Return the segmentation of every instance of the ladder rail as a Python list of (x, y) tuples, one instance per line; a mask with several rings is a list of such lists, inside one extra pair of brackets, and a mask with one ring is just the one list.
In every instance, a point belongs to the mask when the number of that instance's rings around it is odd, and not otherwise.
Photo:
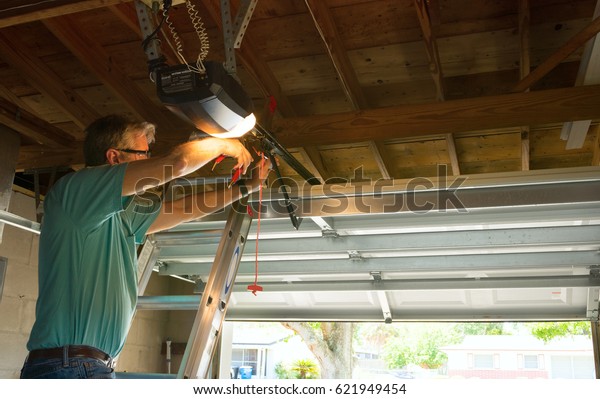
[(208, 378), (212, 359), (219, 339), (223, 323), (247, 237), (252, 221), (252, 216), (246, 211), (246, 207), (239, 201), (232, 205), (224, 231), (206, 284), (183, 357), (179, 369), (178, 378)]

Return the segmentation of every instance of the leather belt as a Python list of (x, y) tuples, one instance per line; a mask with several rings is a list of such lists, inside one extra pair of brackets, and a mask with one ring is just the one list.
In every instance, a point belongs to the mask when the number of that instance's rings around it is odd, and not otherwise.
[(39, 349), (30, 351), (27, 360), (52, 359), (62, 359), (65, 357), (80, 357), (93, 358), (104, 362), (109, 365), (113, 362), (110, 356), (104, 352), (91, 346), (77, 345), (68, 345), (70, 346), (44, 349)]

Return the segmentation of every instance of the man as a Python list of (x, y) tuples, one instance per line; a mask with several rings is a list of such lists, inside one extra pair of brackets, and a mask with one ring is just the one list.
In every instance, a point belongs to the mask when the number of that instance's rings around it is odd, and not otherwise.
[(245, 173), (252, 161), (251, 155), (239, 141), (213, 138), (186, 142), (162, 157), (150, 158), (149, 144), (154, 141), (154, 125), (147, 123), (135, 123), (122, 116), (112, 115), (93, 122), (86, 130), (84, 149), (86, 167), (59, 180), (48, 193), (44, 202), (44, 218), (40, 237), (39, 260), (39, 295), (36, 308), (36, 318), (27, 347), (30, 352), (21, 371), (21, 378), (115, 378), (111, 360), (121, 352), (134, 314), (137, 297), (136, 245), (141, 243), (145, 235), (173, 227), (183, 222), (199, 218), (224, 207), (242, 197), (243, 192), (257, 190), (269, 174), (270, 164), (264, 166), (246, 184), (246, 191), (234, 186), (229, 189), (197, 194), (192, 198), (178, 200), (162, 207), (160, 202), (136, 201), (134, 195), (195, 171), (220, 155), (230, 156), (238, 160), (236, 165)]

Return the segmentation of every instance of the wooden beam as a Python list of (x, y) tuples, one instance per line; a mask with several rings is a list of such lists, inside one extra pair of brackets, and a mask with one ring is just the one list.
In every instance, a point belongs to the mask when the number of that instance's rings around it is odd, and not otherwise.
[(595, 125), (595, 138), (593, 146), (592, 166), (600, 166), (600, 124)]
[(64, 0), (42, 1), (30, 1), (29, 4), (23, 4), (23, 1), (17, 0), (3, 0), (0, 6), (0, 28), (65, 15), (108, 6), (116, 4), (129, 2), (133, 0)]
[[(311, 15), (317, 30), (324, 44), (330, 59), (335, 70), (342, 89), (347, 99), (354, 110), (359, 110), (369, 108), (368, 102), (365, 96), (341, 39), (333, 18), (326, 3), (321, 0), (305, 0), (306, 5)], [(374, 157), (379, 168), (380, 172), (385, 179), (391, 178), (386, 164), (379, 151), (378, 146), (375, 142), (371, 141), (369, 147)]]
[(600, 119), (600, 85), (567, 88), (500, 95), (422, 104), (408, 105), (367, 110), (357, 112), (284, 119), (274, 121), (274, 131), (282, 144), (289, 147), (299, 147), (309, 143), (313, 145), (321, 145), (415, 137), (490, 129), (558, 123), (575, 119)]
[[(520, 78), (522, 79), (529, 75), (530, 71), (530, 7), (529, 0), (519, 0), (518, 5), (519, 30), (520, 44)], [(530, 164), (530, 138), (529, 136), (530, 130), (529, 126), (521, 126), (521, 169), (524, 171), (529, 170)]]
[(590, 39), (600, 32), (600, 17), (597, 17), (585, 28), (573, 37), (558, 50), (549, 57), (541, 64), (524, 78), (514, 87), (513, 92), (521, 92), (529, 88), (542, 78), (570, 55), (582, 46)]
[[(252, 42), (249, 32), (246, 32), (242, 45), (237, 51), (237, 55), (239, 60), (247, 71), (253, 78), (265, 96), (266, 97), (273, 96), (277, 103), (277, 109), (280, 114), (285, 117), (291, 117), (296, 115), (293, 107), (289, 99), (284, 93), (271, 69), (261, 57)], [(209, 13), (214, 22), (222, 32), (223, 27), (220, 9), (220, 4), (219, 0), (211, 0), (204, 3), (203, 5)]]
[(326, 167), (323, 162), (319, 150), (314, 146), (309, 146), (307, 147), (299, 147), (298, 150), (301, 155), (305, 161), (307, 165), (307, 167), (313, 174), (316, 177), (323, 183), (325, 183), (329, 177), (330, 177)]
[[(108, 9), (132, 31), (136, 33), (140, 39), (143, 39), (143, 35), (135, 8), (132, 3), (124, 3), (109, 6)], [(166, 60), (169, 65), (177, 65), (181, 63), (177, 58), (172, 49), (169, 46), (169, 51), (165, 51), (165, 46), (161, 46), (161, 51)]]
[(19, 157), (17, 164), (17, 171), (22, 171), (26, 170), (62, 166), (71, 166), (84, 164), (82, 142), (77, 142), (74, 148), (50, 148), (45, 146), (35, 145), (21, 146)]
[(521, 171), (528, 171), (530, 168), (530, 131), (528, 126), (522, 126), (521, 129)]
[(338, 79), (347, 98), (350, 102), (355, 110), (368, 108), (368, 104), (349, 58), (342, 42), (334, 21), (326, 2), (319, 0), (304, 0), (313, 20), (316, 28), (324, 44), (330, 59), (338, 76)]
[(25, 110), (31, 113), (35, 113), (31, 106), (22, 100), (9, 89), (5, 85), (0, 85), (0, 96), (17, 107), (21, 109)]
[(383, 178), (389, 180), (393, 178), (387, 166), (389, 157), (382, 141), (368, 141), (369, 148), (375, 159)]
[(163, 109), (156, 104), (123, 72), (119, 66), (112, 61), (112, 57), (92, 38), (87, 35), (77, 24), (75, 19), (71, 16), (48, 19), (43, 21), (45, 26), (89, 69), (127, 105), (142, 119), (156, 124), (161, 130), (170, 131), (178, 131), (178, 126), (172, 122), (172, 118), (167, 118), (163, 113)]
[[(600, 84), (600, 38), (597, 36), (587, 42), (582, 56), (578, 73), (575, 85), (579, 85)], [(574, 121), (565, 124), (561, 132), (561, 138), (567, 140), (566, 149), (570, 149), (583, 148), (591, 123), (590, 119), (585, 121)], [(600, 17), (600, 0), (597, 1), (594, 13), (594, 18)]]
[(445, 98), (445, 93), (441, 63), (437, 46), (437, 42), (430, 16), (429, 5), (427, 0), (414, 0), (415, 7), (423, 36), (423, 40), (425, 44), (429, 61), (429, 68), (436, 87), (436, 96), (439, 101), (443, 101)]
[[(439, 24), (439, 3), (435, 0), (414, 0), (415, 9), (417, 14), (426, 48), (429, 64), (429, 68), (436, 87), (436, 97), (438, 101), (445, 101), (445, 90), (442, 66), (437, 45), (436, 30)], [(453, 176), (461, 175), (460, 166), (453, 133), (447, 133), (445, 136), (447, 149)]]
[(28, 48), (26, 44), (21, 41), (16, 33), (8, 28), (0, 32), (0, 53), (3, 59), (22, 74), (32, 86), (50, 100), (54, 102), (60, 110), (66, 114), (75, 124), (81, 128), (85, 128), (100, 116), (79, 94), (65, 84), (60, 77), (47, 67), (41, 59), (36, 56), (34, 51)]
[(447, 145), (449, 157), (452, 170), (452, 176), (458, 176), (461, 174), (456, 147), (453, 133), (449, 133), (445, 136)]
[(23, 109), (4, 99), (0, 99), (0, 123), (34, 140), (40, 144), (51, 147), (71, 147), (75, 142), (75, 138), (64, 132), (56, 128), (51, 124), (37, 117), (27, 110)]

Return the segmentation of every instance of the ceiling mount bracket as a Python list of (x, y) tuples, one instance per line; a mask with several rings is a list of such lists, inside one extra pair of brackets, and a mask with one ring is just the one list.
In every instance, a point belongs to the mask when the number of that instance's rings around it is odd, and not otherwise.
[(160, 41), (156, 35), (152, 37), (155, 27), (152, 21), (152, 19), (148, 11), (148, 6), (140, 0), (136, 0), (135, 2), (136, 13), (141, 31), (144, 39), (144, 43), (143, 48), (148, 60), (148, 64), (152, 81), (155, 81), (155, 71), (158, 66), (165, 63), (165, 59), (160, 48)]
[(221, 0), (221, 14), (223, 30), (223, 34), (225, 49), (225, 61), (224, 66), (229, 74), (236, 76), (236, 70), (235, 49), (240, 48), (241, 42), (253, 12), (256, 6), (257, 0), (242, 0), (239, 10), (234, 22), (231, 21), (230, 4), (230, 0)]

